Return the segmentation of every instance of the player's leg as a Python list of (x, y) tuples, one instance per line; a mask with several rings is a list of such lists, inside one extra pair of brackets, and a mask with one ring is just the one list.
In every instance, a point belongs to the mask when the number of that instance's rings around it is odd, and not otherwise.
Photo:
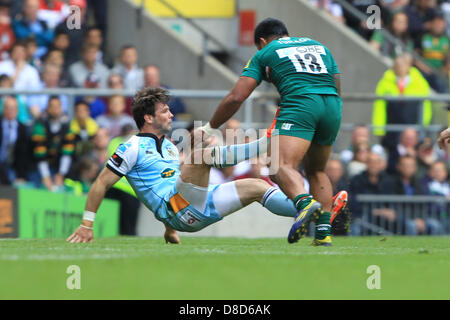
[(254, 202), (259, 202), (266, 208), (273, 213), (282, 216), (293, 217), (298, 213), (293, 203), (281, 190), (273, 187), (265, 181), (260, 179), (243, 179), (220, 185), (213, 193), (213, 202), (219, 216), (224, 217)]
[(315, 199), (321, 202), (324, 210), (317, 220), (316, 225), (315, 239), (313, 245), (331, 245), (331, 228), (330, 221), (332, 205), (332, 188), (331, 183), (328, 177), (325, 173), (325, 167), (332, 149), (332, 146), (337, 136), (339, 130), (342, 114), (342, 101), (339, 96), (329, 95), (324, 95), (320, 97), (321, 102), (317, 106), (320, 117), (317, 124), (317, 130), (312, 142), (311, 146), (306, 155), (303, 164), (310, 186), (310, 190)]
[(323, 208), (323, 212), (315, 222), (316, 226), (315, 235), (315, 242), (319, 243), (325, 241), (331, 245), (331, 239), (329, 238), (331, 230), (331, 225), (330, 223), (333, 191), (331, 183), (328, 177), (324, 171), (329, 156), (331, 152), (331, 146), (321, 146), (313, 142), (310, 147), (302, 163), (307, 178), (310, 184), (310, 192), (316, 200), (322, 204)]

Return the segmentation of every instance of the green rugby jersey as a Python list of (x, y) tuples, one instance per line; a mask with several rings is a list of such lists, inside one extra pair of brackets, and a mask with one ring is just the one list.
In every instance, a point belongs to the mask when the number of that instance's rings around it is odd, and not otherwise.
[(425, 34), (422, 38), (421, 47), (422, 45), (422, 56), (427, 63), (431, 66), (438, 69), (444, 65), (445, 58), (449, 51), (450, 45), (450, 41), (445, 35), (438, 37), (436, 37), (430, 34)]
[(276, 87), (281, 97), (281, 106), (293, 106), (297, 105), (297, 101), (296, 97), (311, 94), (317, 94), (338, 95), (333, 75), (339, 73), (337, 65), (329, 49), (318, 42), (309, 38), (282, 37), (271, 42), (253, 56), (249, 61), (242, 72), (241, 76), (251, 77), (258, 81), (258, 85), (263, 80), (272, 82)]

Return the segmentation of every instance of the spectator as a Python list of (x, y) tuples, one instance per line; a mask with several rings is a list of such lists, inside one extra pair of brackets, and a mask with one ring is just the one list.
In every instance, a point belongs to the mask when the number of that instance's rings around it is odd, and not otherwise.
[(44, 66), (47, 65), (53, 65), (57, 67), (61, 70), (59, 78), (59, 87), (65, 88), (64, 87), (69, 87), (69, 77), (65, 62), (64, 53), (60, 50), (55, 49), (51, 49), (48, 53), (44, 58)]
[[(108, 82), (108, 88), (120, 91), (124, 90), (124, 85), (122, 76), (113, 72), (109, 75)], [(132, 107), (133, 97), (126, 97), (126, 107), (125, 111), (128, 115), (132, 116)], [(106, 97), (102, 100), (106, 103), (108, 102), (108, 98)]]
[(270, 185), (275, 186), (275, 184), (269, 177), (269, 169), (266, 164), (267, 162), (265, 158), (261, 157), (257, 159), (251, 159), (250, 163), (250, 169), (248, 172), (241, 175), (235, 177), (234, 180), (244, 179), (249, 178), (255, 178), (264, 180), (270, 184)]
[(12, 79), (13, 83), (13, 88), (19, 90), (38, 90), (40, 81), (38, 71), (33, 67), (27, 63), (26, 58), (26, 48), (22, 42), (17, 42), (12, 46), (11, 51), (10, 60), (7, 60), (0, 63), (0, 74), (6, 74)]
[(391, 144), (388, 150), (388, 162), (387, 171), (391, 174), (395, 174), (397, 166), (398, 161), (401, 156), (406, 156), (417, 157), (417, 150), (416, 152), (418, 146), (419, 140), (418, 132), (413, 128), (407, 128), (401, 133), (400, 138), (398, 143), (392, 146)]
[(1, 0), (0, 3), (0, 36), (1, 34), (0, 41), (0, 61), (4, 60), (8, 58), (8, 52), (12, 46), (15, 41), (15, 36), (12, 28), (11, 19), (9, 13), (10, 3), (9, 1)]
[(108, 2), (110, 1), (104, 0), (88, 0), (88, 5), (90, 13), (91, 12), (93, 12), (95, 23), (102, 32), (102, 35), (103, 39), (106, 39), (107, 33), (107, 24)]
[[(25, 125), (30, 125), (33, 119), (31, 110), (28, 106), (26, 102), (26, 98), (21, 95), (14, 95), (15, 98), (18, 104), (18, 113), (17, 120), (21, 123)], [(0, 76), (0, 88), (10, 89), (14, 86), (11, 78), (4, 74)], [(3, 112), (4, 103), (8, 96), (2, 96), (0, 99), (0, 114)]]
[(80, 88), (85, 87), (85, 83), (89, 75), (94, 74), (99, 80), (99, 84), (100, 88), (107, 88), (107, 80), (109, 76), (109, 70), (104, 64), (97, 62), (97, 54), (99, 49), (97, 46), (88, 44), (83, 47), (82, 54), (82, 60), (77, 62), (73, 64), (69, 67), (69, 75), (72, 86)]
[(90, 188), (93, 183), (99, 172), (100, 167), (97, 162), (93, 158), (89, 157), (84, 157), (75, 165), (75, 169), (70, 173), (70, 177), (64, 179), (64, 187), (66, 192), (71, 192), (75, 194), (80, 196), (89, 192)]
[(39, 0), (26, 0), (24, 4), (23, 15), (13, 21), (13, 27), (16, 38), (20, 40), (31, 37), (33, 37), (36, 39), (38, 47), (37, 54), (36, 52), (37, 57), (42, 57), (47, 52), (47, 48), (52, 44), (53, 38), (53, 32), (48, 26), (46, 22), (38, 18), (38, 13), (40, 5)]
[[(144, 68), (144, 87), (152, 87), (150, 86), (164, 88), (170, 90), (170, 87), (161, 84), (160, 79), (160, 73), (158, 67), (150, 65)], [(170, 101), (168, 103), (171, 112), (177, 120), (177, 114), (179, 115), (186, 112), (186, 109), (183, 101), (179, 98), (175, 97), (171, 97)]]
[(107, 65), (109, 68), (112, 64), (112, 59), (104, 52), (103, 47), (104, 43), (101, 29), (97, 27), (89, 27), (87, 31), (86, 37), (84, 43), (88, 45), (93, 45), (98, 47), (99, 49), (97, 53), (97, 61), (100, 63)]
[(430, 22), (430, 31), (422, 36), (419, 45), (419, 49), (426, 64), (422, 63), (418, 64), (425, 77), (433, 89), (440, 93), (448, 92), (448, 87), (446, 84), (445, 79), (440, 79), (437, 75), (433, 73), (433, 69), (429, 68), (431, 67), (439, 71), (444, 71), (445, 59), (449, 52), (450, 42), (449, 38), (445, 35), (446, 27), (446, 23), (442, 14), (437, 12)]
[(448, 173), (445, 162), (441, 161), (436, 161), (431, 165), (429, 170), (428, 175), (424, 180), (426, 193), (430, 195), (437, 195), (441, 196), (450, 197), (450, 185), (448, 181)]
[[(398, 172), (395, 178), (395, 182), (396, 194), (411, 196), (425, 194), (421, 184), (415, 176), (417, 168), (417, 162), (415, 158), (411, 156), (401, 156), (397, 168)], [(434, 217), (432, 217), (425, 215), (420, 216), (415, 216), (414, 220), (418, 234), (423, 234), (438, 235), (442, 233), (442, 226), (439, 220)]]
[(26, 52), (27, 58), (26, 56), (27, 63), (34, 67), (38, 70), (40, 70), (42, 63), (42, 62), (41, 58), (37, 56), (38, 48), (36, 39), (32, 37), (23, 40), (24, 44), (26, 48)]
[(105, 166), (104, 165), (107, 161), (109, 158), (108, 150), (108, 146), (110, 141), (110, 136), (109, 138), (108, 131), (104, 128), (99, 128), (96, 134), (93, 139), (93, 149), (91, 153), (91, 157), (93, 157), (97, 162), (100, 166)]
[[(376, 94), (380, 96), (386, 95), (391, 96), (430, 96), (430, 90), (429, 85), (418, 69), (411, 66), (412, 60), (410, 54), (404, 54), (395, 59), (393, 68), (386, 71), (378, 83), (376, 89)], [(375, 127), (374, 134), (378, 136), (385, 136), (386, 134), (384, 127), (387, 124), (422, 124), (426, 126), (430, 124), (432, 117), (432, 109), (430, 101), (419, 102), (415, 101), (395, 101), (375, 100), (372, 118), (372, 122)], [(394, 133), (385, 137), (384, 145), (390, 147), (397, 142), (398, 134)], [(421, 111), (422, 107), (422, 119), (420, 119)]]
[[(357, 145), (361, 143), (370, 143), (370, 135), (368, 127), (365, 125), (356, 125), (352, 132), (351, 140), (351, 144), (349, 148), (341, 151), (340, 155), (340, 159), (343, 163), (347, 165), (354, 157), (354, 151)], [(373, 144), (370, 148), (372, 152), (375, 152), (381, 155), (385, 152), (380, 144)]]
[[(404, 219), (394, 210), (386, 207), (378, 208), (365, 213), (370, 216), (363, 216), (363, 209), (357, 199), (357, 195), (361, 194), (384, 195), (390, 195), (395, 194), (393, 179), (384, 171), (385, 164), (381, 156), (375, 153), (370, 153), (368, 160), (366, 171), (356, 176), (350, 180), (350, 191), (349, 202), (353, 217), (361, 217), (364, 219), (368, 219), (367, 222), (381, 226), (383, 221), (388, 221), (394, 226), (394, 230), (401, 230), (407, 234), (416, 234), (416, 227), (414, 221), (408, 219)], [(356, 222), (352, 226), (352, 235), (360, 235), (362, 232), (362, 225)]]
[(333, 191), (333, 195), (342, 190), (348, 190), (348, 182), (345, 177), (345, 172), (343, 164), (337, 157), (331, 157), (328, 161), (325, 168), (325, 172), (329, 178), (332, 185)]
[[(100, 115), (104, 114), (107, 110), (107, 106), (106, 105), (101, 98), (100, 98), (96, 96), (84, 96), (86, 97), (79, 98), (78, 97), (77, 102), (81, 100), (85, 101), (89, 104), (91, 117), (95, 119), (96, 118)], [(93, 73), (89, 74), (84, 84), (85, 88), (90, 89), (95, 89), (99, 87), (100, 80), (97, 76), (97, 75)]]
[(103, 115), (99, 116), (96, 120), (99, 126), (107, 129), (110, 137), (114, 138), (120, 135), (120, 131), (122, 127), (128, 124), (135, 128), (135, 124), (134, 119), (130, 116), (124, 113), (126, 107), (125, 103), (125, 98), (119, 95), (115, 95), (110, 97), (108, 105), (108, 114)]
[(71, 6), (77, 6), (80, 10), (80, 28), (70, 28), (69, 30), (70, 23), (68, 23), (67, 19), (58, 25), (55, 29), (55, 34), (61, 33), (66, 33), (69, 37), (69, 47), (66, 52), (66, 57), (65, 55), (66, 62), (69, 66), (78, 61), (80, 57), (79, 50), (83, 47), (83, 43), (87, 33), (87, 22), (86, 15), (87, 7), (86, 0), (69, 0), (68, 5)]
[(438, 160), (439, 156), (438, 155), (438, 146), (434, 145), (430, 137), (426, 137), (420, 145), (418, 146), (417, 151), (418, 168), (417, 173), (419, 177), (424, 177), (428, 172), (430, 167), (434, 162)]
[(70, 10), (67, 4), (60, 0), (40, 0), (40, 7), (38, 11), (38, 18), (43, 21), (45, 21), (47, 25), (51, 30), (55, 29), (57, 25), (64, 21), (70, 14)]
[(4, 102), (3, 113), (0, 119), (0, 167), (3, 167), (10, 183), (20, 183), (25, 182), (27, 175), (29, 156), (29, 140), (26, 127), (17, 120), (18, 108), (18, 103), (15, 97), (6, 97)]
[(50, 97), (48, 107), (44, 116), (33, 126), (32, 140), (34, 144), (33, 150), (38, 166), (39, 172), (42, 182), (46, 189), (53, 191), (57, 190), (63, 187), (65, 177), (69, 171), (72, 161), (72, 157), (74, 150), (75, 135), (70, 130), (69, 120), (62, 112), (61, 102), (57, 96)]
[[(62, 72), (61, 68), (56, 65), (50, 64), (46, 64), (43, 70), (42, 75), (42, 81), (40, 85), (40, 90), (49, 89), (53, 89), (60, 88), (60, 77)], [(29, 100), (29, 104), (34, 110), (34, 117), (38, 118), (41, 113), (45, 112), (47, 107), (50, 96), (45, 94), (30, 96)], [(58, 95), (60, 102), (61, 100), (62, 111), (66, 114), (68, 114), (69, 108), (69, 98), (65, 95)]]
[(421, 195), (425, 193), (422, 186), (416, 176), (417, 168), (417, 162), (416, 158), (410, 155), (404, 155), (399, 158), (397, 166), (397, 172), (394, 178), (395, 180), (395, 193), (401, 195)]
[(414, 39), (419, 39), (421, 35), (425, 32), (429, 30), (429, 22), (433, 16), (435, 11), (435, 7), (436, 3), (431, 0), (412, 0), (410, 5), (405, 8), (405, 13), (407, 14), (409, 22), (408, 28), (409, 32)]
[(90, 111), (89, 106), (85, 101), (80, 101), (75, 104), (75, 114), (74, 118), (71, 122), (70, 127), (71, 132), (75, 134), (75, 157), (79, 158), (90, 153), (93, 148), (93, 140), (98, 130), (98, 125), (95, 120), (90, 117)]
[(126, 89), (132, 89), (136, 90), (143, 87), (144, 83), (144, 73), (143, 69), (139, 68), (137, 64), (138, 60), (138, 53), (136, 49), (133, 45), (127, 45), (122, 47), (120, 55), (120, 62), (113, 68), (113, 72), (121, 75), (124, 80), (124, 84)]
[[(398, 12), (393, 15), (392, 20), (387, 30), (395, 37), (405, 46), (407, 51), (412, 51), (414, 48), (414, 43), (410, 37), (408, 31), (408, 18), (406, 14), (402, 12)], [(382, 30), (376, 30), (373, 35), (371, 39), (370, 44), (372, 47), (383, 55), (393, 58), (405, 52), (405, 50), (400, 46), (388, 40), (384, 35)]]
[(67, 52), (70, 46), (70, 38), (68, 34), (63, 31), (65, 30), (60, 30), (55, 34), (52, 45), (52, 49), (60, 50), (65, 55)]
[(350, 179), (355, 176), (363, 172), (367, 169), (367, 162), (369, 154), (370, 151), (368, 142), (360, 141), (355, 147), (353, 160), (348, 164), (347, 169), (347, 174)]
[[(136, 229), (138, 214), (140, 206), (140, 202), (131, 186), (128, 182), (125, 177), (122, 177), (114, 186), (107, 191), (106, 196), (108, 198), (118, 200), (120, 203), (120, 235), (136, 235)], [(111, 141), (108, 147), (108, 152), (109, 156), (112, 156), (121, 143), (125, 143), (132, 135), (136, 133), (136, 127), (128, 124), (121, 128), (121, 132), (119, 136), (111, 140)]]
[(345, 19), (343, 14), (343, 10), (340, 4), (337, 3), (332, 0), (323, 0), (325, 1), (319, 0), (310, 0), (311, 4), (316, 7), (324, 10), (331, 16), (336, 20), (341, 23), (345, 23)]

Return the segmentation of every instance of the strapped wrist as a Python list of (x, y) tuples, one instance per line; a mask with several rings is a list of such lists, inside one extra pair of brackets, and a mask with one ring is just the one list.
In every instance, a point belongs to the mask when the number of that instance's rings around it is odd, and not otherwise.
[(85, 210), (84, 212), (83, 219), (84, 220), (85, 220), (89, 221), (94, 222), (96, 214), (97, 213)]

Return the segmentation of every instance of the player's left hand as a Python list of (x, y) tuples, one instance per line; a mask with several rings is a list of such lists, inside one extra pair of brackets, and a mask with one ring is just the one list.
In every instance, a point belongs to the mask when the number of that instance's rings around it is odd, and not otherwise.
[(166, 227), (166, 230), (164, 236), (166, 243), (178, 244), (180, 243), (180, 239), (178, 234), (177, 234), (176, 230)]
[(92, 229), (88, 229), (81, 226), (76, 229), (76, 230), (72, 235), (68, 237), (66, 241), (70, 243), (92, 243), (93, 241), (94, 236), (93, 231)]

